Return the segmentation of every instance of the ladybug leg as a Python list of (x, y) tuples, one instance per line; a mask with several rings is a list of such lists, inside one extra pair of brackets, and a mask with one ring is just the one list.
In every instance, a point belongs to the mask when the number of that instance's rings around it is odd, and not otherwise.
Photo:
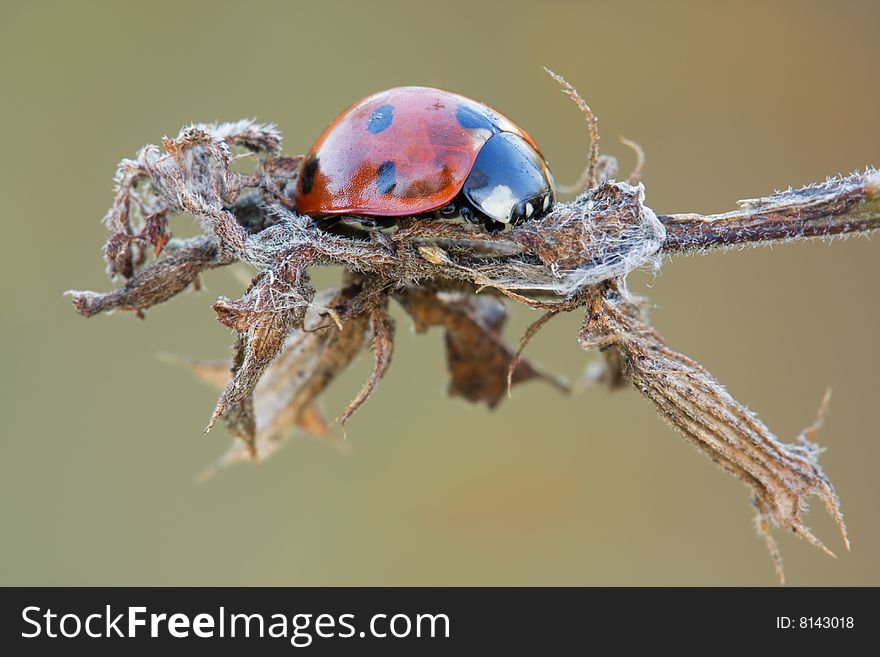
[(440, 218), (452, 218), (460, 214), (459, 203), (453, 202), (442, 207), (436, 211)]
[(458, 214), (468, 223), (482, 226), (487, 232), (494, 233), (505, 231), (506, 224), (492, 220), (471, 206), (466, 199), (461, 199), (458, 205)]
[(471, 208), (466, 204), (461, 204), (458, 210), (461, 217), (467, 222), (473, 224), (482, 224), (483, 222), (482, 218)]

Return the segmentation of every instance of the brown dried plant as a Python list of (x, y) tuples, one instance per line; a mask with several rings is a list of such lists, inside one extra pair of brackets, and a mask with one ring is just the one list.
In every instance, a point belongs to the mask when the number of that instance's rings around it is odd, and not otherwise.
[[(233, 363), (192, 363), (197, 375), (224, 388), (207, 428), (222, 418), (237, 440), (218, 465), (273, 454), (293, 426), (320, 437), (331, 433), (316, 404), (323, 391), (364, 349), (372, 347), (376, 361), (371, 377), (338, 419), (343, 423), (366, 401), (392, 361), (394, 328), (387, 306), (392, 298), (408, 312), (420, 333), (436, 325), (444, 329), (451, 394), (495, 407), (514, 384), (537, 378), (565, 390), (564, 382), (520, 358), (523, 347), (546, 320), (558, 313), (584, 308), (586, 316), (578, 338), (583, 349), (604, 351), (604, 370), (598, 377), (612, 387), (630, 385), (645, 395), (673, 428), (752, 490), (758, 529), (765, 538), (781, 581), (784, 573), (770, 527), (783, 527), (832, 554), (802, 522), (806, 498), (816, 495), (837, 523), (845, 545), (849, 545), (837, 495), (820, 465), (812, 427), (791, 443), (782, 442), (699, 364), (669, 348), (643, 318), (644, 303), (626, 290), (625, 277), (637, 268), (659, 267), (665, 257), (726, 247), (868, 232), (880, 228), (880, 172), (874, 169), (741, 203), (732, 212), (707, 216), (688, 214), (658, 216), (644, 204), (644, 187), (638, 181), (644, 159), (640, 149), (638, 170), (625, 182), (614, 181), (615, 159), (599, 155), (595, 117), (570, 84), (555, 76), (588, 117), (592, 138), (586, 190), (570, 203), (557, 203), (549, 214), (501, 233), (488, 233), (476, 226), (411, 218), (401, 220), (391, 229), (366, 228), (355, 220), (324, 224), (296, 213), (291, 198), (302, 158), (281, 155), (278, 129), (246, 120), (235, 123), (192, 125), (159, 146), (150, 145), (118, 165), (115, 199), (104, 220), (110, 232), (104, 251), (109, 276), (124, 283), (110, 293), (71, 292), (76, 310), (85, 317), (125, 309), (140, 314), (197, 283), (203, 271), (243, 261), (259, 270), (240, 299), (219, 298), (213, 306), (219, 320), (238, 334)], [(546, 313), (529, 329), (518, 350), (511, 349), (501, 336), (506, 317), (505, 296)], [(336, 265), (344, 271), (341, 287), (315, 295), (308, 271), (318, 265)], [(197, 218), (203, 235), (183, 240), (170, 238), (169, 217), (185, 212)], [(251, 173), (234, 172), (230, 164), (248, 155), (256, 162)]]

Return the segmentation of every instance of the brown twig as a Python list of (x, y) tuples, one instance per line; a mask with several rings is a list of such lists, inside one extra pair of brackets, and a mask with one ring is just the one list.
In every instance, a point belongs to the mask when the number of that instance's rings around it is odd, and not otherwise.
[(864, 172), (829, 180), (795, 190), (788, 190), (765, 198), (742, 201), (738, 209), (727, 213), (711, 215), (685, 214), (662, 215), (658, 217), (667, 230), (661, 251), (670, 254), (685, 253), (745, 244), (755, 245), (802, 239), (871, 232), (880, 229), (880, 170), (869, 169)]
[(200, 272), (233, 263), (234, 258), (221, 255), (214, 241), (206, 237), (197, 237), (182, 243), (156, 262), (128, 280), (123, 287), (107, 293), (98, 293), (87, 291), (68, 291), (78, 312), (87, 317), (116, 310), (129, 310), (141, 313), (148, 308), (164, 302), (196, 283)]
[(581, 192), (593, 189), (596, 185), (596, 170), (599, 158), (599, 141), (598, 122), (597, 118), (589, 106), (573, 86), (560, 75), (548, 68), (544, 67), (545, 72), (561, 85), (563, 92), (570, 97), (584, 114), (588, 122), (590, 141), (590, 149), (588, 157), (588, 163), (580, 179), (574, 185), (561, 189), (565, 192)]

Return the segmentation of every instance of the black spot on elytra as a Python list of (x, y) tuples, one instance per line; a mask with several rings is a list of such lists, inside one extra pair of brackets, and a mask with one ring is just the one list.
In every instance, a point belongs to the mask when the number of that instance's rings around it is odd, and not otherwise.
[(378, 193), (382, 195), (390, 194), (396, 186), (396, 171), (394, 163), (390, 160), (384, 162), (378, 167), (376, 184)]
[(367, 130), (373, 134), (378, 134), (387, 128), (392, 124), (394, 107), (390, 104), (386, 104), (373, 111), (368, 121)]
[(493, 133), (498, 132), (498, 129), (488, 117), (482, 113), (478, 112), (464, 104), (460, 104), (456, 111), (456, 118), (460, 125), (466, 129), (486, 129)]
[(314, 183), (314, 179), (319, 165), (318, 158), (313, 155), (305, 163), (301, 176), (301, 189), (303, 194), (307, 194), (310, 193)]

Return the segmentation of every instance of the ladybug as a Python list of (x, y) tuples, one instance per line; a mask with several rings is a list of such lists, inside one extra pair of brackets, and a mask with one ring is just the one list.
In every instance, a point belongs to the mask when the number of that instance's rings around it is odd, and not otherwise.
[(294, 199), (299, 212), (319, 219), (351, 214), (371, 221), (405, 216), (450, 217), (459, 216), (493, 230), (546, 214), (555, 201), (554, 182), (548, 166), (531, 136), (509, 119), (488, 106), (455, 93), (427, 87), (399, 87), (374, 94), (350, 106), (325, 129), (304, 160)]

